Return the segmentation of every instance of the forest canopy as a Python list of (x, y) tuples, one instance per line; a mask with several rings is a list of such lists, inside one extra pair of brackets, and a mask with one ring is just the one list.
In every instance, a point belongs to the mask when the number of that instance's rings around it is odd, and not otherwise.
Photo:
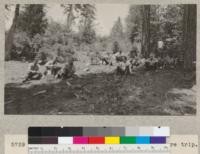
[[(196, 5), (130, 5), (125, 19), (121, 19), (121, 17), (117, 17), (114, 23), (109, 35), (103, 36), (96, 32), (96, 17), (98, 13), (95, 5), (89, 4), (61, 4), (60, 7), (63, 11), (63, 16), (66, 16), (66, 22), (63, 24), (47, 18), (47, 14), (48, 6), (41, 4), (28, 4), (24, 5), (18, 4), (16, 5), (5, 5), (5, 11), (10, 12), (12, 7), (14, 10), (14, 15), (11, 26), (6, 32), (6, 40), (5, 44), (6, 52), (5, 60), (22, 60), (31, 61), (37, 58), (52, 58), (58, 55), (60, 55), (64, 57), (70, 54), (81, 53), (85, 52), (90, 53), (111, 53), (114, 42), (118, 42), (120, 50), (126, 54), (131, 51), (133, 47), (137, 47), (139, 54), (144, 57), (149, 57), (150, 53), (156, 53), (158, 41), (162, 40), (165, 44), (164, 48), (168, 55), (179, 59), (184, 62), (183, 66), (191, 68), (193, 62), (196, 58), (196, 11)], [(194, 43), (188, 43), (192, 41)]]

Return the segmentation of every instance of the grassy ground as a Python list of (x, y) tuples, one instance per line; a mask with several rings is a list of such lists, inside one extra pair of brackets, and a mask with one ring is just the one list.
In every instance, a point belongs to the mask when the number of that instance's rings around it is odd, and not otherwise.
[[(50, 77), (41, 81), (36, 81), (26, 84), (21, 84), (21, 82), (26, 73), (28, 63), (10, 61), (5, 63), (5, 114), (68, 114), (109, 115), (192, 115), (196, 113), (196, 99), (195, 101), (196, 90), (194, 85), (194, 81), (185, 79), (181, 71), (170, 70), (148, 71), (142, 71), (138, 72), (134, 75), (128, 76), (117, 76), (111, 72), (115, 68), (108, 66), (93, 66), (87, 67), (81, 64), (76, 63), (77, 72), (78, 76), (67, 81), (56, 81)], [(86, 68), (87, 72), (82, 70)]]

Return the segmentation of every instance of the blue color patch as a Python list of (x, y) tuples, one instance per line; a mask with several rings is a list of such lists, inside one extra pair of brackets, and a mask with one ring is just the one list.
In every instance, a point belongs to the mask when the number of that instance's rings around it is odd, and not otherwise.
[(150, 137), (142, 136), (138, 136), (140, 137), (136, 137), (136, 144), (150, 144)]

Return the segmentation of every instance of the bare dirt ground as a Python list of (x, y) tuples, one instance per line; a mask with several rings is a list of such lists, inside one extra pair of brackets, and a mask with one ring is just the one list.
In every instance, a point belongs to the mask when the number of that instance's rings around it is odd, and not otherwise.
[(113, 73), (114, 69), (113, 67), (103, 65), (89, 66), (77, 63), (76, 65), (77, 71), (77, 76), (66, 81), (57, 81), (51, 77), (46, 78), (39, 81), (32, 81), (26, 84), (22, 84), (21, 82), (26, 74), (28, 63), (23, 63), (14, 61), (10, 61), (5, 63), (5, 114), (38, 114), (42, 115), (49, 114), (58, 114), (75, 115), (79, 114), (94, 115), (196, 115), (196, 87), (193, 80), (186, 80), (183, 76), (183, 72), (175, 70), (144, 71), (140, 71), (133, 75), (125, 76), (117, 76)]

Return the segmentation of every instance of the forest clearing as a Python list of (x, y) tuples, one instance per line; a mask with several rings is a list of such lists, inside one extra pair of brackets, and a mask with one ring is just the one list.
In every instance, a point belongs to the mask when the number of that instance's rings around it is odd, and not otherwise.
[[(15, 5), (6, 5), (5, 10), (13, 16), (7, 16), (8, 27), (6, 31), (5, 54), (5, 114), (58, 115), (178, 115), (196, 115), (196, 62), (196, 5), (141, 5), (99, 4), (94, 5), (90, 4), (58, 4), (55, 6), (48, 6), (41, 4), (17, 4)], [(105, 16), (105, 12), (112, 6), (117, 10), (121, 7), (123, 8), (117, 13), (111, 13)], [(60, 8), (63, 22), (55, 20), (59, 15), (57, 8)], [(57, 11), (58, 15), (51, 12)]]

